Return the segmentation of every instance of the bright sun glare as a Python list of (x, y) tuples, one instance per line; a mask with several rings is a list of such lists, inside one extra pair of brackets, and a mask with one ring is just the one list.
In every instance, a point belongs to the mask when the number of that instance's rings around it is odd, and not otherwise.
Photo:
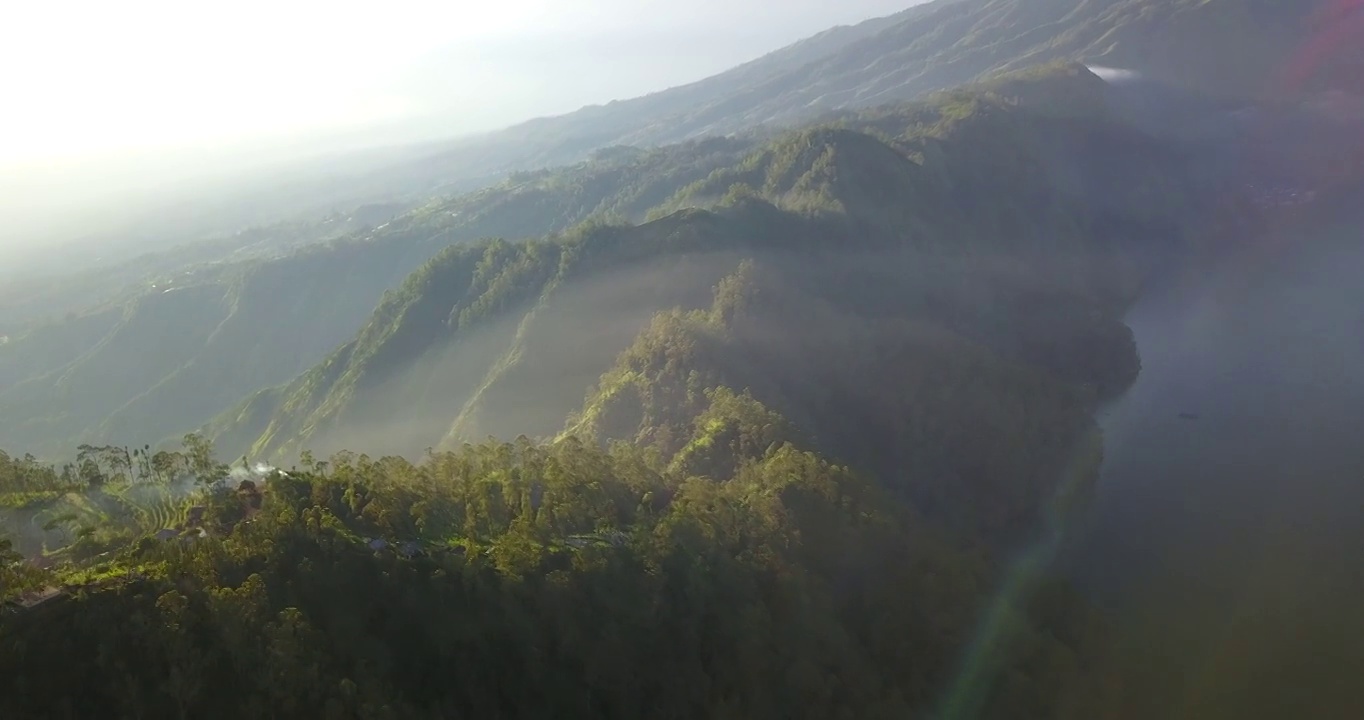
[(12, 5), (4, 11), (0, 28), (0, 87), (4, 88), (7, 110), (0, 118), (0, 165), (151, 147), (210, 143), (243, 136), (351, 126), (398, 117), (409, 111), (409, 99), (386, 90), (384, 76), (441, 44), (484, 41), (513, 32), (532, 18), (543, 23), (561, 5), (537, 0), (499, 3), (398, 0), (382, 3), (347, 0), (247, 0), (217, 4), (186, 3), (173, 0), (50, 0)]
[[(767, 0), (694, 0), (686, 5), (650, 0), (254, 0), (200, 3), (171, 0), (45, 0), (9, 3), (0, 13), (0, 82), (6, 111), (0, 114), (0, 172), (81, 164), (99, 157), (181, 149), (234, 151), (239, 140), (291, 140), (384, 125), (396, 131), (435, 127), (446, 135), (496, 128), (542, 113), (566, 112), (586, 104), (648, 92), (716, 72), (825, 27), (902, 9), (915, 0), (782, 0), (780, 13)], [(766, 29), (744, 36), (744, 27)]]

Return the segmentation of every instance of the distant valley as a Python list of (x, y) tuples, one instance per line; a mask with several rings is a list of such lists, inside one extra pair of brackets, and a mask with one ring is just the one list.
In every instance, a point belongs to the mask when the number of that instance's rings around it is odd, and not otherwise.
[[(0, 713), (204, 717), (727, 717), (1142, 718), (1256, 707), (1182, 692), (1259, 684), (1259, 668), (1229, 663), (1227, 677), (1172, 678), (1162, 632), (1145, 632), (1051, 563), (1098, 507), (1113, 514), (1112, 456), (1135, 468), (1152, 451), (1096, 414), (1152, 378), (1182, 378), (1139, 314), (1175, 281), (1228, 276), (1226, 262), (1271, 258), (1315, 218), (1345, 217), (1361, 196), (1364, 115), (1337, 81), (1354, 59), (1336, 56), (1317, 74), (1298, 71), (1324, 20), (1309, 4), (1260, 0), (937, 0), (855, 26), (836, 28), (710, 79), (457, 142), (405, 148), (399, 162), (370, 158), (325, 184), (267, 198), (298, 215), (238, 228), (232, 196), (215, 197), (230, 229), (59, 277), (30, 279), (0, 297)], [(1187, 440), (1219, 421), (1199, 403), (1159, 409), (1171, 432)], [(1298, 310), (1275, 301), (1280, 333), (1295, 337)], [(1130, 526), (1112, 545), (1152, 540), (1160, 528)], [(1202, 487), (1193, 479), (1160, 500), (1177, 506)], [(1188, 389), (1159, 396), (1163, 403), (1200, 397)], [(1205, 390), (1233, 371), (1206, 371)]]

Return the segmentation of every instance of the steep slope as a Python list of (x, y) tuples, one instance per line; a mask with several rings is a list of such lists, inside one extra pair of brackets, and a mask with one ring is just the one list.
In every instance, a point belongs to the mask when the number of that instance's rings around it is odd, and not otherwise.
[[(729, 266), (690, 259), (673, 265), (667, 259), (671, 254), (725, 252), (744, 238), (705, 213), (690, 212), (634, 228), (588, 226), (562, 239), (513, 245), (502, 242), (449, 248), (386, 297), (357, 337), (282, 390), (264, 391), (212, 429), (217, 436), (253, 437), (252, 456), (288, 455), (310, 446), (320, 450), (342, 447), (359, 434), (379, 451), (411, 453), (438, 443), (444, 430), (498, 369), (517, 362), (527, 327), (553, 328), (554, 322), (537, 322), (540, 316), (570, 318), (575, 329), (597, 335), (579, 349), (600, 354), (600, 362), (577, 377), (560, 378), (575, 401), (613, 354), (625, 346), (653, 311), (681, 302), (687, 291), (710, 286)], [(544, 434), (553, 433), (569, 406), (538, 422)], [(240, 417), (261, 419), (265, 423), (245, 433), (234, 426)], [(689, 284), (668, 279), (677, 272), (694, 276)], [(517, 431), (535, 434), (535, 421)], [(584, 294), (568, 287), (597, 287)], [(534, 413), (524, 410), (521, 419), (529, 422)]]
[(28, 332), (6, 337), (6, 341), (0, 344), (0, 391), (18, 382), (40, 375), (64, 364), (85, 352), (109, 332), (123, 315), (118, 307), (102, 307), (90, 312), (72, 315), (61, 322), (38, 327)]
[[(603, 441), (620, 440), (655, 448), (671, 463), (697, 473), (723, 478), (741, 458), (801, 435), (837, 460), (871, 473), (884, 485), (940, 521), (978, 538), (1015, 538), (1032, 526), (1056, 489), (1057, 478), (1076, 472), (1077, 482), (1088, 482), (1098, 467), (1078, 462), (1092, 452), (1092, 411), (1102, 392), (1122, 388), (1135, 377), (1137, 362), (1131, 336), (1114, 316), (1093, 313), (1102, 303), (1090, 296), (1058, 292), (1037, 276), (1009, 277), (974, 262), (923, 268), (924, 256), (877, 253), (857, 256), (824, 255), (818, 265), (777, 256), (746, 264), (718, 286), (710, 310), (662, 313), (606, 374), (567, 431)], [(742, 391), (779, 415), (742, 420), (716, 409)], [(966, 290), (993, 292), (988, 299), (963, 297)], [(1001, 316), (1018, 329), (1011, 332), (993, 325)]]
[[(521, 238), (563, 230), (590, 217), (636, 218), (678, 189), (735, 160), (753, 141), (717, 138), (650, 151), (623, 149), (579, 166), (522, 174), (477, 193), (432, 203), (369, 230), (282, 257), (228, 265), (201, 266), (186, 272), (151, 277), (150, 285), (125, 303), (59, 320), (15, 336), (0, 347), (0, 414), (11, 420), (0, 424), (0, 440), (42, 454), (56, 453), (79, 442), (138, 444), (174, 435), (201, 424), (250, 392), (294, 378), (354, 334), (385, 292), (446, 247), (490, 236)], [(151, 360), (114, 352), (124, 345), (138, 346)], [(166, 334), (154, 329), (160, 323), (173, 323), (186, 331)], [(100, 402), (83, 402), (83, 394), (98, 389)], [(212, 303), (191, 300), (212, 294)]]
[[(1158, 247), (1176, 241), (1182, 225), (1197, 214), (1198, 187), (1182, 184), (1188, 159), (1122, 127), (1106, 116), (1102, 83), (1070, 66), (979, 91), (946, 95), (933, 102), (843, 119), (845, 127), (797, 131), (684, 189), (657, 220), (635, 227), (591, 226), (564, 238), (516, 246), (495, 244), (450, 249), (388, 296), (358, 337), (291, 385), (262, 392), (212, 425), (209, 432), (235, 451), (284, 460), (308, 446), (323, 451), (352, 444), (402, 454), (491, 435), (554, 433), (582, 395), (657, 312), (676, 306), (704, 307), (714, 284), (747, 257), (788, 265), (802, 282), (831, 284), (863, 299), (856, 313), (881, 314), (876, 302), (910, 303), (880, 281), (859, 289), (842, 281), (868, 263), (936, 288), (911, 302), (937, 309), (935, 318), (970, 340), (1057, 372), (1099, 394), (1122, 386), (1131, 368), (1106, 377), (1072, 358), (1065, 333), (1036, 346), (1019, 330), (1045, 331), (1051, 314), (1032, 319), (1005, 311), (1010, 302), (1065, 305), (1067, 297), (1105, 317), (1120, 307)], [(1016, 96), (1059, 83), (1070, 87), (1071, 111), (1038, 113)], [(714, 205), (714, 212), (683, 209), (694, 204)], [(855, 125), (886, 140), (848, 128)]]
[(200, 318), (219, 316), (226, 300), (225, 288), (214, 285), (197, 285), (144, 296), (126, 307), (122, 316), (92, 348), (68, 364), (10, 386), (0, 396), (0, 436), (31, 441), (37, 454), (46, 451), (52, 438), (73, 438), (73, 432), (111, 414), (126, 400), (128, 388), (150, 388), (190, 358), (194, 348), (203, 345), (214, 326), (200, 322)]

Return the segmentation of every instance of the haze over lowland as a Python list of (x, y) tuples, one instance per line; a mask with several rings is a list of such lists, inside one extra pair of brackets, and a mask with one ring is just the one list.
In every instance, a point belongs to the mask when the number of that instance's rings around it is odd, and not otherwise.
[[(1359, 496), (1348, 435), (1357, 364), (1349, 330), (1364, 120), (1357, 84), (1362, 15), (1355, 3), (1251, 0), (938, 0), (908, 7), (802, 3), (633, 5), (604, 1), (572, 7), (516, 2), (477, 12), (411, 3), (384, 9), (297, 5), (221, 13), (146, 5), (101, 21), (150, 41), (126, 52), (99, 33), (80, 35), (110, 56), (93, 76), (146, 91), (73, 93), (62, 104), (106, 97), (105, 126), (39, 102), (17, 116), (93, 179), (92, 149), (160, 142), (138, 172), (103, 166), (104, 210), (72, 191), (39, 236), (7, 223), (31, 248), (0, 288), (0, 683), (0, 712), (8, 716), (391, 717), (1331, 717), (1364, 702), (1354, 681), (1364, 666), (1354, 547), (1364, 539), (1339, 510)], [(86, 74), (35, 33), (22, 44), (78, 85)], [(846, 24), (748, 59), (836, 21)], [(135, 24), (152, 16), (179, 34)], [(25, 92), (51, 91), (35, 72)]]

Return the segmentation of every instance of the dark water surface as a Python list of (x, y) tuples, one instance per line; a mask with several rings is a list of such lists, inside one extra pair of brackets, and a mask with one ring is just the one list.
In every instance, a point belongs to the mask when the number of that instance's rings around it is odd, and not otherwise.
[(1147, 293), (1128, 316), (1142, 356), (1143, 371), (1131, 390), (1102, 414), (1106, 455), (1095, 499), (1065, 560), (1078, 582), (1111, 611), (1134, 649), (1128, 659), (1142, 666), (1132, 681), (1152, 683), (1160, 718), (1364, 718), (1364, 221), (1363, 217), (1316, 225), (1284, 225), (1254, 244), (1165, 280)]

